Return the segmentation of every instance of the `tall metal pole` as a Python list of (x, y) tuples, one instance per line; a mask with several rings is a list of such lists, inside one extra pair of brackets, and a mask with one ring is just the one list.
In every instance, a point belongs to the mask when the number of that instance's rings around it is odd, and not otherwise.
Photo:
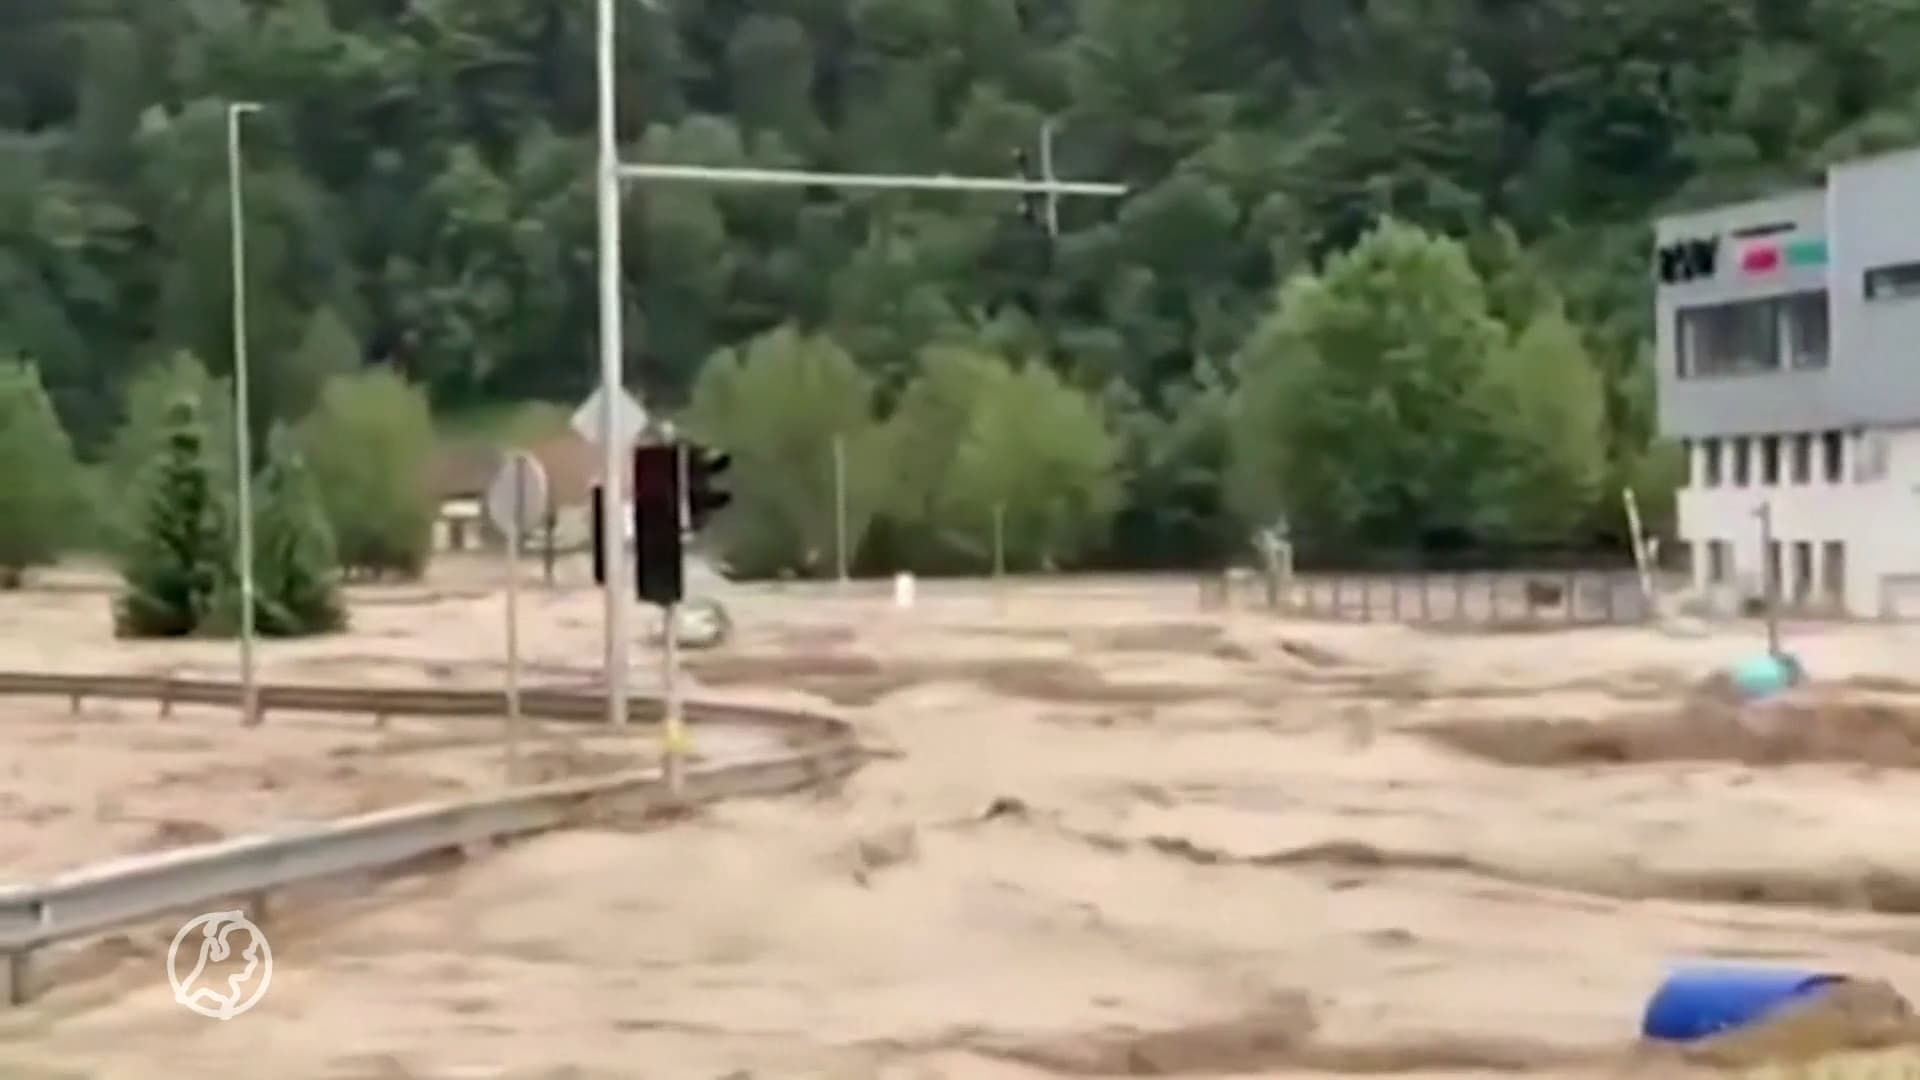
[(602, 544), (607, 557), (604, 587), (604, 655), (608, 723), (621, 728), (627, 723), (628, 595), (629, 566), (626, 554), (625, 455), (628, 447), (619, 429), (617, 400), (623, 391), (619, 177), (616, 140), (614, 81), (614, 6), (612, 0), (596, 0), (596, 40), (598, 155), (596, 172), (599, 280), (599, 330), (603, 447), (603, 488), (606, 502), (602, 522)]
[(1004, 541), (1005, 503), (996, 503), (992, 511), (993, 520), (992, 555), (993, 563), (992, 578), (994, 599), (996, 608), (1004, 611), (1006, 598), (1005, 577), (1005, 550)]
[(835, 434), (832, 445), (834, 470), (836, 559), (837, 580), (844, 585), (849, 579), (849, 565), (847, 511), (845, 444), (844, 436)]
[(227, 136), (232, 285), (235, 416), (234, 422), (236, 505), (238, 524), (238, 563), (240, 615), (240, 656), (243, 725), (253, 726), (260, 723), (254, 649), (255, 625), (249, 387), (245, 283), (245, 252), (240, 133), (240, 116), (260, 109), (255, 103), (230, 103), (227, 109)]
[(1004, 529), (1005, 517), (1005, 503), (996, 503), (993, 509), (993, 575), (996, 580), (1003, 578), (1005, 573)]
[[(1042, 125), (1040, 150), (1042, 178), (1048, 185), (1056, 182), (1054, 162), (1054, 142), (1055, 126), (1050, 119)], [(1055, 191), (1049, 191), (1046, 196), (1045, 209), (1046, 218), (1045, 225), (1049, 237), (1057, 238), (1059, 233), (1059, 194)]]
[(1778, 576), (1773, 555), (1773, 538), (1771, 508), (1770, 503), (1762, 503), (1755, 509), (1755, 515), (1759, 518), (1761, 557), (1765, 587), (1765, 623), (1769, 656), (1778, 658), (1781, 654), (1778, 620)]
[[(683, 792), (686, 759), (689, 748), (680, 690), (678, 645), (679, 605), (671, 603), (663, 606), (662, 665), (663, 709), (662, 739), (663, 745), (663, 773), (670, 795), (677, 796)], [(676, 504), (675, 509), (676, 525), (683, 542), (690, 523), (687, 454), (685, 444), (679, 441), (670, 423), (661, 430), (674, 450)], [(684, 577), (684, 548), (681, 569)]]
[(524, 519), (526, 473), (521, 463), (510, 459), (514, 486), (513, 513), (507, 527), (506, 638), (507, 665), (506, 674), (507, 711), (505, 729), (506, 756), (505, 760), (506, 782), (510, 787), (518, 781), (520, 773), (522, 711), (520, 687), (520, 655), (518, 625), (519, 568), (521, 549), (521, 524)]

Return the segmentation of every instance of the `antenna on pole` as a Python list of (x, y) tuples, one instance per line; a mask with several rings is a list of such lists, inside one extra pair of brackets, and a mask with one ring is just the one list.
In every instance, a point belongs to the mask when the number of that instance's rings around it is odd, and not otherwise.
[(1050, 239), (1057, 239), (1059, 234), (1059, 192), (1051, 187), (1057, 182), (1054, 157), (1054, 141), (1055, 127), (1052, 120), (1044, 122), (1041, 130), (1040, 153), (1042, 181), (1049, 186), (1045, 202), (1045, 228)]

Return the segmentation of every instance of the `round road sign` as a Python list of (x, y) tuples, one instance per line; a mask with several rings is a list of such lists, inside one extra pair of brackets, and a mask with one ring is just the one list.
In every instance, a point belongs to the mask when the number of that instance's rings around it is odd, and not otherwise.
[(546, 473), (537, 459), (521, 451), (509, 453), (487, 487), (484, 503), (489, 519), (504, 532), (527, 533), (541, 527), (547, 510), (548, 486)]

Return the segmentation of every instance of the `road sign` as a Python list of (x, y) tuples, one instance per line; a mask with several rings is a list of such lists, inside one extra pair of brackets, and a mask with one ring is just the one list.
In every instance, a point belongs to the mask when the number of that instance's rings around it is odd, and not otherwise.
[(514, 536), (523, 535), (540, 528), (547, 512), (548, 488), (546, 473), (538, 460), (523, 452), (515, 451), (508, 454), (486, 489), (484, 504), (489, 518), (501, 532)]
[(522, 451), (509, 452), (486, 490), (484, 504), (490, 519), (507, 537), (506, 566), (507, 581), (506, 594), (507, 708), (505, 737), (507, 782), (512, 785), (518, 778), (521, 739), (519, 679), (518, 608), (519, 561), (522, 536), (542, 525), (548, 507), (548, 485), (545, 471), (537, 459)]
[[(603, 392), (597, 389), (576, 411), (571, 418), (571, 427), (586, 440), (598, 446), (605, 446)], [(623, 389), (615, 399), (616, 427), (622, 438), (622, 447), (631, 446), (645, 429), (648, 417), (644, 407)]]

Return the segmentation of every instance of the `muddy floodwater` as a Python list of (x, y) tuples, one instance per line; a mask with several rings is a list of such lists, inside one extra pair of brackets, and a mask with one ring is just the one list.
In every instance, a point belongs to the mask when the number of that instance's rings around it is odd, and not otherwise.
[[(688, 656), (698, 694), (829, 711), (853, 723), (879, 756), (840, 791), (725, 806), (665, 828), (589, 828), (537, 839), (355, 894), (317, 896), (275, 912), (273, 986), (256, 1009), (228, 1023), (203, 1020), (174, 1004), (160, 960), (177, 924), (141, 928), (65, 951), (49, 994), (0, 1021), (0, 1059), (40, 1076), (256, 1075), (295, 1078), (895, 1078), (1776, 1075), (1785, 1062), (1855, 1044), (1885, 1055), (1913, 1041), (1897, 999), (1920, 992), (1920, 858), (1911, 827), (1920, 803), (1920, 630), (1897, 627), (1788, 628), (1817, 686), (1775, 709), (1736, 710), (1702, 684), (1714, 668), (1757, 647), (1753, 627), (1679, 637), (1645, 627), (1477, 637), (1201, 610), (1191, 582), (1110, 580), (1009, 587), (924, 582), (909, 612), (878, 588), (735, 588), (728, 597), (739, 633), (723, 648)], [(21, 873), (497, 784), (498, 749), (472, 727), (299, 717), (243, 732), (224, 714), (105, 708), (69, 718), (64, 703), (0, 701), (12, 770), (0, 841)], [(499, 602), (480, 568), (460, 583), (357, 604), (351, 635), (266, 647), (269, 678), (484, 686), (499, 678)], [(1636, 1047), (1640, 1013), (1670, 964), (1707, 959), (1850, 972), (1885, 985), (1695, 1062)], [(231, 648), (214, 643), (136, 646), (112, 641), (103, 596), (61, 592), (0, 597), (0, 668), (228, 673)], [(598, 594), (569, 583), (524, 597), (530, 682), (584, 687), (598, 675)], [(545, 730), (547, 775), (571, 775), (646, 761), (651, 735)], [(652, 653), (635, 645), (636, 679), (652, 672)]]

